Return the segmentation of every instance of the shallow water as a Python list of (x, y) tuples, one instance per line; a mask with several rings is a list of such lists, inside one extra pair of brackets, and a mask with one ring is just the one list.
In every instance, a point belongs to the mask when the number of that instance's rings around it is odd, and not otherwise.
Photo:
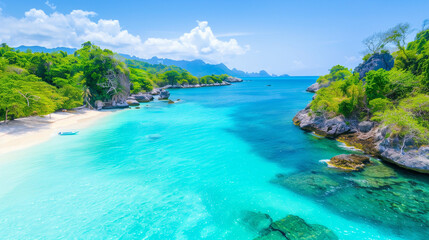
[[(331, 229), (342, 239), (411, 239), (406, 233), (396, 231), (365, 218), (343, 213), (316, 198), (273, 183), (277, 174), (291, 174), (326, 168), (326, 164), (321, 160), (352, 151), (331, 140), (324, 139), (302, 131), (292, 123), (293, 116), (311, 100), (312, 94), (306, 93), (305, 88), (315, 81), (315, 77), (297, 77), (282, 79), (248, 79), (244, 82), (222, 87), (171, 90), (171, 99), (182, 99), (176, 105), (158, 101), (141, 105), (141, 109), (124, 110), (102, 119), (89, 129), (82, 129), (77, 136), (55, 136), (49, 141), (28, 149), (0, 156), (0, 239), (55, 239), (60, 238), (83, 239), (252, 239), (258, 235), (240, 222), (242, 212), (248, 210), (268, 213), (275, 221), (289, 214), (296, 214), (310, 223), (321, 224)], [(426, 183), (428, 178), (420, 175), (416, 176), (396, 169), (402, 177)]]

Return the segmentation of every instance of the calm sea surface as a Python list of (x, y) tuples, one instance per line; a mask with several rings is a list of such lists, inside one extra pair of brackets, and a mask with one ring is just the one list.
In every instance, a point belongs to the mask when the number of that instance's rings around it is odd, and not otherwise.
[(171, 99), (182, 99), (174, 105), (157, 101), (112, 114), (74, 136), (56, 136), (47, 142), (27, 149), (0, 156), (0, 239), (206, 239), (252, 239), (258, 235), (240, 221), (244, 210), (268, 213), (275, 221), (290, 214), (298, 215), (310, 223), (321, 224), (331, 229), (342, 239), (410, 239), (405, 235), (368, 219), (343, 213), (315, 198), (273, 183), (277, 174), (289, 174), (317, 169), (326, 168), (326, 164), (319, 161), (350, 151), (335, 141), (323, 139), (301, 130), (292, 123), (293, 116), (311, 100), (312, 94), (305, 92), (306, 87), (315, 81), (316, 77), (292, 77), (283, 79), (248, 78), (245, 82), (223, 87), (171, 90)]

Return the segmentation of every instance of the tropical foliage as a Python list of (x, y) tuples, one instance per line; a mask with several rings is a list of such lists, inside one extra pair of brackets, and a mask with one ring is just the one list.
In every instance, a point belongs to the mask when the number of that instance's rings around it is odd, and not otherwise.
[(387, 52), (388, 47), (393, 47), (398, 50), (392, 53), (395, 59), (394, 68), (389, 71), (382, 69), (368, 72), (362, 80), (346, 68), (338, 65), (333, 67), (328, 75), (322, 76), (316, 81), (322, 84), (329, 83), (327, 87), (320, 89), (311, 104), (311, 108), (314, 114), (322, 115), (329, 118), (339, 115), (357, 118), (361, 120), (368, 119), (378, 121), (392, 129), (392, 133), (404, 138), (412, 138), (415, 144), (429, 144), (429, 29), (424, 29), (416, 34), (414, 42), (405, 43), (411, 31), (409, 24), (399, 24), (385, 32), (375, 34), (364, 40), (364, 44), (368, 49), (364, 61), (376, 53)]
[(178, 67), (159, 64), (154, 65), (135, 60), (127, 60), (107, 49), (102, 49), (87, 41), (73, 55), (62, 51), (51, 53), (33, 53), (29, 51), (23, 52), (14, 49), (5, 44), (0, 45), (0, 120), (8, 120), (20, 117), (36, 115), (44, 115), (60, 109), (70, 109), (84, 105), (90, 107), (94, 105), (95, 101), (122, 101), (131, 93), (135, 93), (151, 91), (155, 87), (180, 84), (180, 85), (221, 82), (226, 79), (227, 75), (198, 77), (193, 76), (187, 71)]

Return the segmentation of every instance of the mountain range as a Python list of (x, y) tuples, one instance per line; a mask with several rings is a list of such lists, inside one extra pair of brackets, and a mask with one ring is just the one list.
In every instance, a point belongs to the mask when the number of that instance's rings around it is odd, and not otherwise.
[[(140, 60), (152, 64), (161, 64), (169, 66), (172, 65), (185, 69), (193, 75), (198, 76), (202, 76), (216, 74), (226, 74), (230, 76), (237, 77), (285, 77), (290, 76), (286, 74), (279, 76), (274, 75), (262, 70), (259, 72), (246, 72), (239, 70), (235, 68), (231, 69), (222, 63), (218, 64), (212, 64), (206, 63), (202, 60), (194, 60), (190, 61), (186, 60), (175, 60), (164, 58), (153, 57), (149, 59), (144, 59), (129, 55), (125, 54), (118, 54), (128, 59)], [(26, 51), (29, 49), (33, 52), (44, 52), (49, 53), (57, 51), (63, 51), (72, 54), (78, 49), (61, 47), (53, 48), (48, 48), (37, 46), (20, 46), (15, 48), (16, 49), (22, 51)]]

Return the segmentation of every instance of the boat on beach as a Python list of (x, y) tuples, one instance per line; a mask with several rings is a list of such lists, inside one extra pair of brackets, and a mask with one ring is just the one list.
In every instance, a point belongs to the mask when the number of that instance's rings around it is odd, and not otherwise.
[(60, 135), (75, 135), (80, 131), (61, 131), (57, 133)]

